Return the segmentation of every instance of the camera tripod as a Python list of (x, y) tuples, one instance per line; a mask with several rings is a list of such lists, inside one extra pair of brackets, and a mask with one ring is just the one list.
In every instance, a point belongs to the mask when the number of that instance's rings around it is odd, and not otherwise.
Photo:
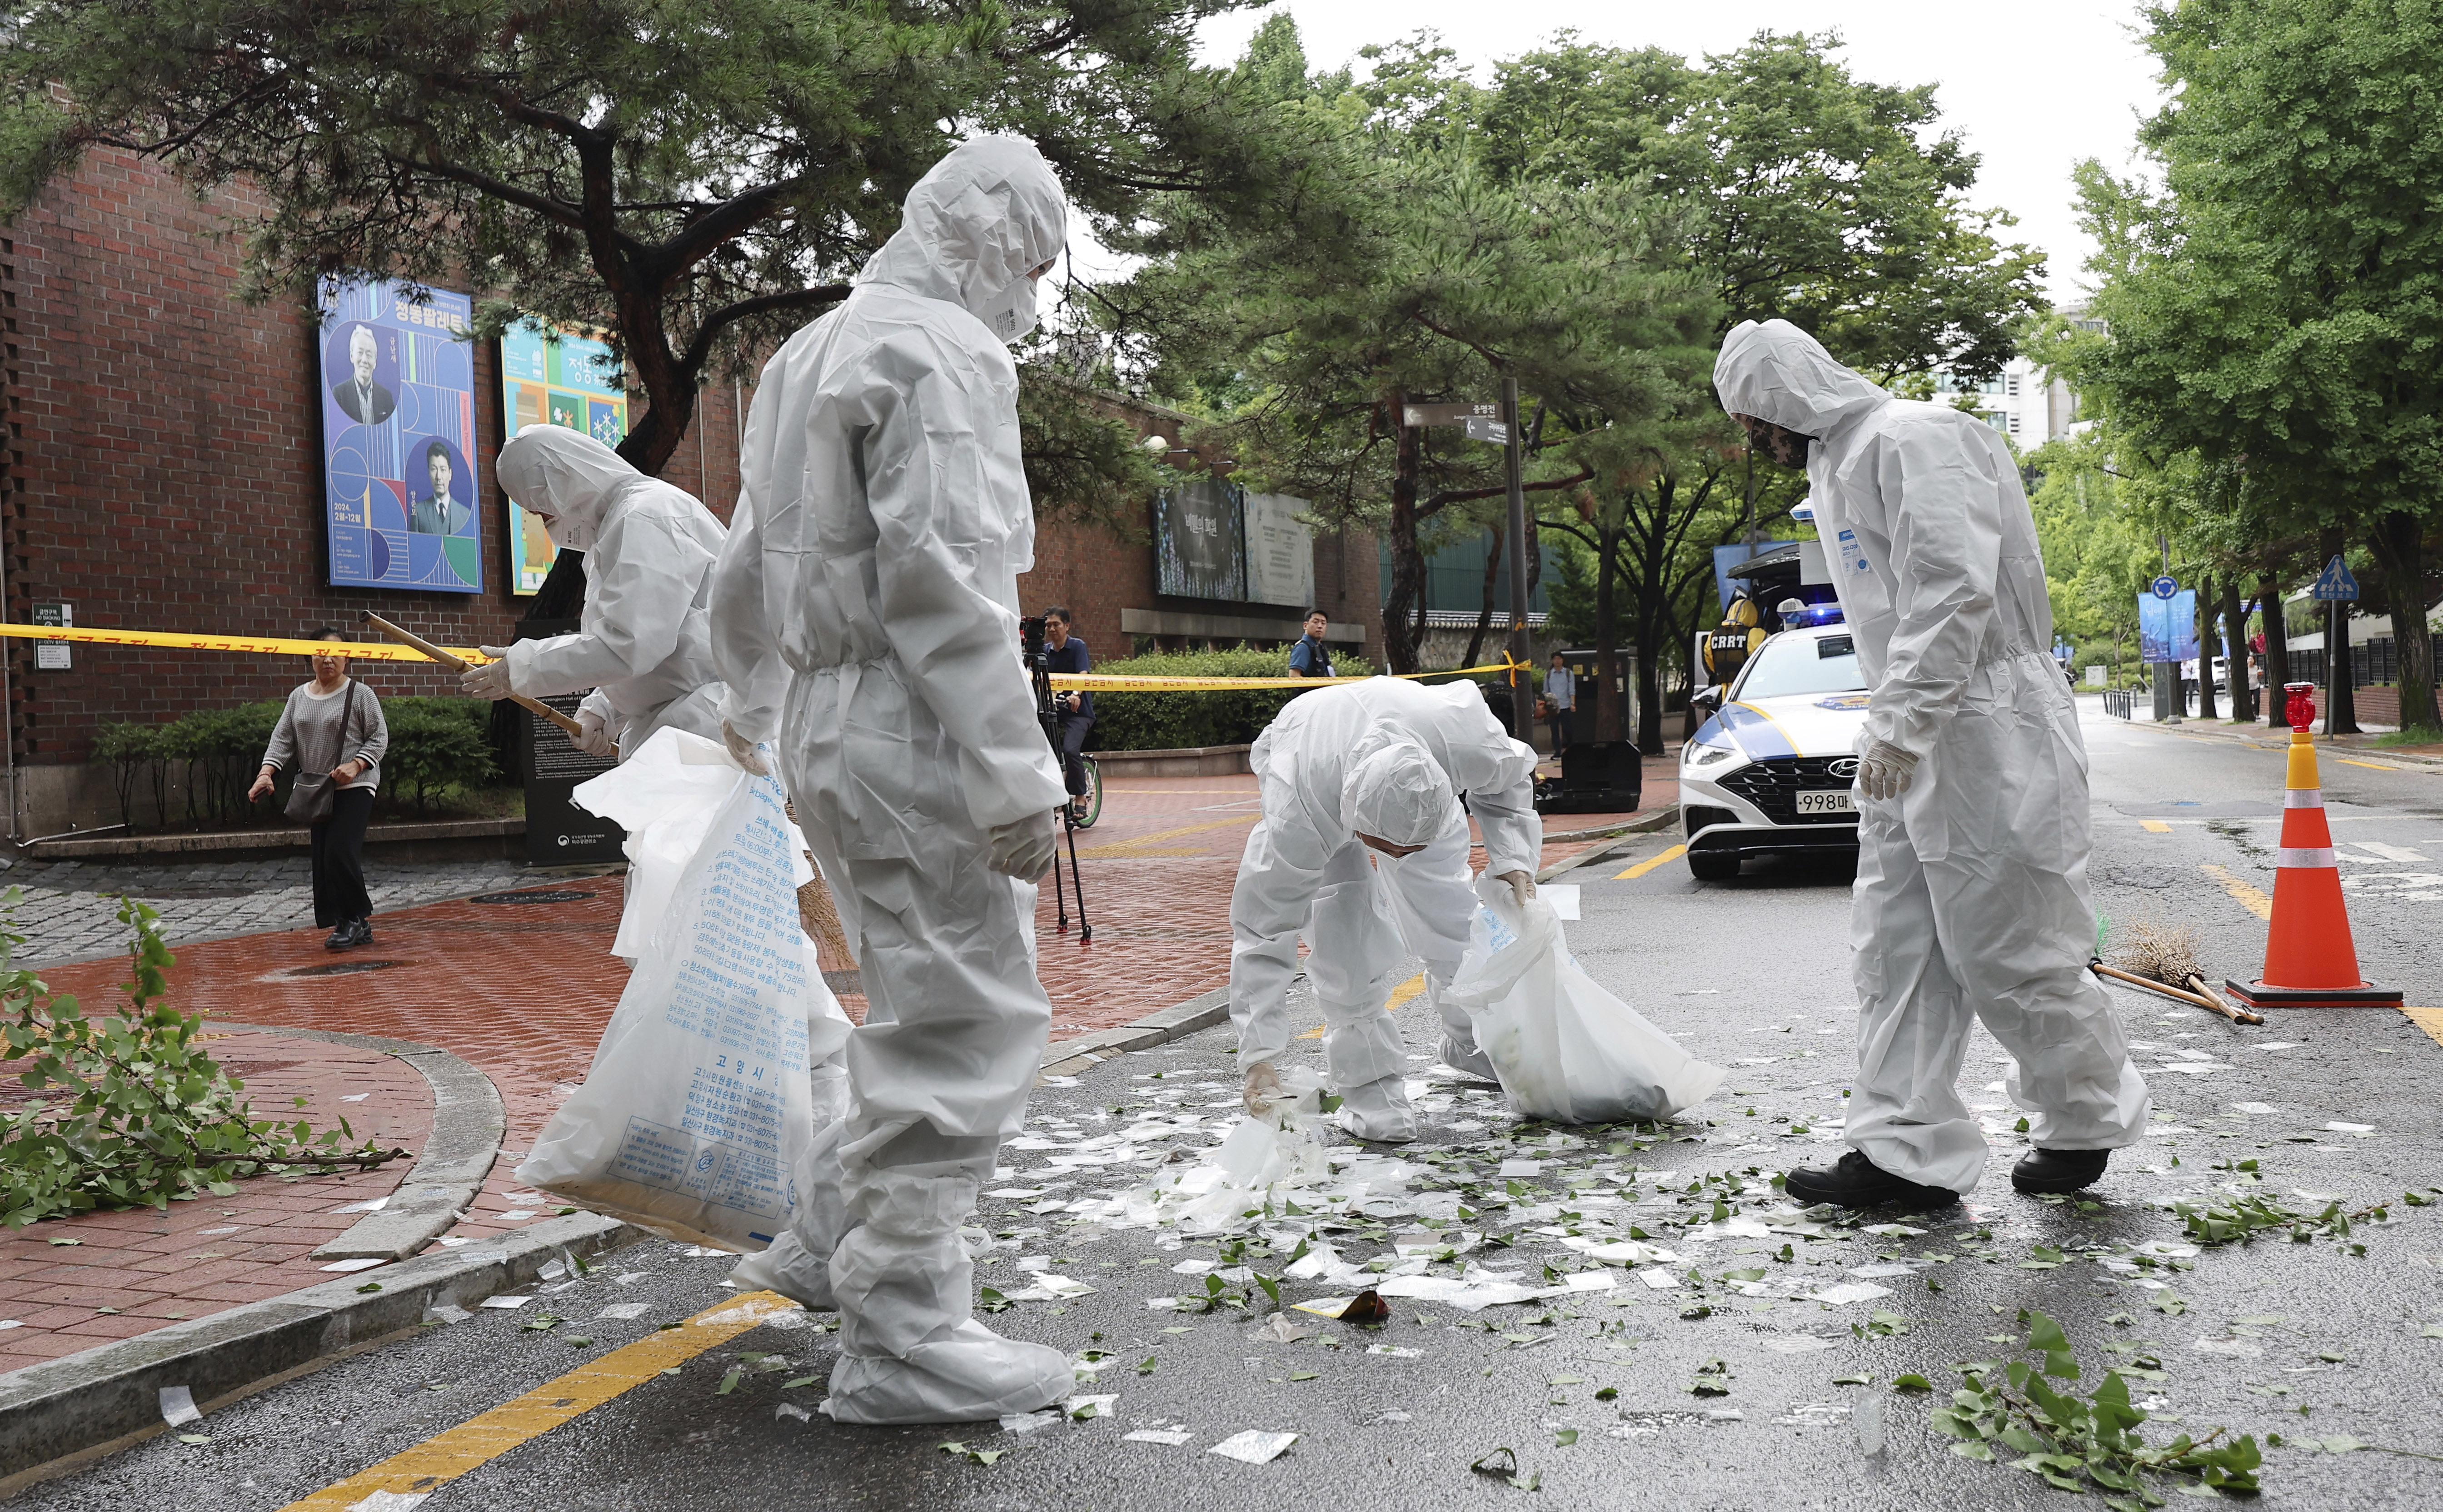
[[(1021, 619), (1021, 653), (1034, 689), (1039, 721), (1058, 764), (1063, 755), (1058, 713), (1046, 661), (1046, 641), (1043, 618), (1032, 617)], [(1061, 826), (1067, 842), (1070, 875), (1064, 886), (1056, 847), (1053, 867), (1058, 933), (1065, 935), (1069, 929), (1069, 893), (1075, 891), (1079, 943), (1091, 943), (1093, 931), (1087, 916), (1077, 858), (1075, 803), (1064, 800), (1059, 810)]]

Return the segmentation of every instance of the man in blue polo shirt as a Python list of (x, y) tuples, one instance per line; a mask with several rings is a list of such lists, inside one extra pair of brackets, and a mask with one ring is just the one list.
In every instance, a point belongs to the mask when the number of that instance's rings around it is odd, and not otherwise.
[[(1065, 781), (1075, 815), (1081, 822), (1090, 816), (1084, 809), (1087, 788), (1081, 753), (1095, 716), (1091, 693), (1072, 691), (1054, 695), (1061, 731), (1061, 752)], [(1086, 641), (1070, 633), (1071, 614), (1067, 607), (1054, 606), (1045, 610), (1045, 667), (1051, 673), (1084, 673), (1092, 668)]]
[(1297, 676), (1329, 679), (1334, 674), (1324, 640), (1329, 619), (1320, 609), (1310, 610), (1304, 619), (1304, 637), (1295, 644), (1290, 654), (1290, 668)]

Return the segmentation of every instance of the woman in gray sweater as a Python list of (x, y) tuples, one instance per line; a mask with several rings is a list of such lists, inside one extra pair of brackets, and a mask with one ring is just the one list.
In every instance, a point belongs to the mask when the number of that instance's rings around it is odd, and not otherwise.
[[(336, 785), (329, 815), (310, 827), (312, 888), (317, 926), (332, 929), (324, 947), (339, 950), (372, 943), (371, 905), (362, 876), (362, 846), (389, 735), (379, 701), (370, 689), (346, 678), (347, 657), (335, 651), (312, 655), (313, 680), (292, 691), (265, 753), (260, 773), (248, 794), (250, 800), (271, 791), (275, 774), (285, 767), (326, 771)], [(314, 640), (340, 641), (338, 630), (324, 626), (310, 634)]]

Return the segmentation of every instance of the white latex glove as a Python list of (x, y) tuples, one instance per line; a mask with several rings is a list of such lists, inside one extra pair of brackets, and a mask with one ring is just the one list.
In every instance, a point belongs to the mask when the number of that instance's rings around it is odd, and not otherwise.
[(1513, 890), (1514, 901), (1521, 907), (1535, 897), (1535, 884), (1532, 874), (1523, 870), (1515, 870), (1498, 875), (1497, 880), (1507, 883)]
[(601, 759), (615, 759), (618, 754), (616, 743), (609, 735), (606, 722), (597, 711), (581, 710), (576, 718), (581, 731), (574, 742), (579, 750)]
[(461, 673), (462, 689), (468, 695), (497, 701), (510, 697), (513, 692), (505, 647), (479, 647), (482, 655), (493, 659), (484, 665), (470, 667)]
[(1913, 781), (1913, 772), (1920, 757), (1902, 748), (1878, 738), (1872, 740), (1861, 758), (1856, 783), (1859, 792), (1866, 798), (1878, 800), (1896, 799), (1909, 789)]
[(989, 864), (994, 871), (1025, 882), (1037, 882), (1056, 861), (1058, 824), (1052, 811), (1048, 811), (988, 829)]
[(768, 775), (770, 771), (769, 765), (761, 755), (755, 742), (749, 741), (736, 732), (728, 720), (725, 720), (722, 726), (723, 739), (732, 758), (746, 771), (757, 775)]
[(1277, 1070), (1269, 1061), (1259, 1061), (1249, 1066), (1245, 1072), (1242, 1102), (1250, 1117), (1264, 1118), (1274, 1105), (1288, 1099)]

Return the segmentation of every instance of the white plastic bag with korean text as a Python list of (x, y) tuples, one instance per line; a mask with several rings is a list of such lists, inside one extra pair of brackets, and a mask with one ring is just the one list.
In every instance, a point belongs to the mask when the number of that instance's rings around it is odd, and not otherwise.
[(815, 948), (801, 929), (795, 889), (812, 875), (779, 781), (729, 766), (729, 787), (670, 886), (640, 952), (583, 1086), (554, 1114), (517, 1175), (528, 1185), (670, 1237), (738, 1251), (759, 1250), (790, 1227), (799, 1199), (794, 1172), (813, 1135), (809, 1066), (838, 1052), (852, 1026), (815, 967)]
[(1491, 1060), (1515, 1109), (1522, 1115), (1571, 1124), (1662, 1120), (1714, 1094), (1727, 1075), (1725, 1069), (1693, 1059), (1675, 1041), (1591, 980), (1568, 951), (1560, 923), (1550, 904), (1538, 897), (1519, 908), (1505, 883), (1479, 878), (1469, 948), (1445, 996), (1469, 1012), (1478, 1047)]

